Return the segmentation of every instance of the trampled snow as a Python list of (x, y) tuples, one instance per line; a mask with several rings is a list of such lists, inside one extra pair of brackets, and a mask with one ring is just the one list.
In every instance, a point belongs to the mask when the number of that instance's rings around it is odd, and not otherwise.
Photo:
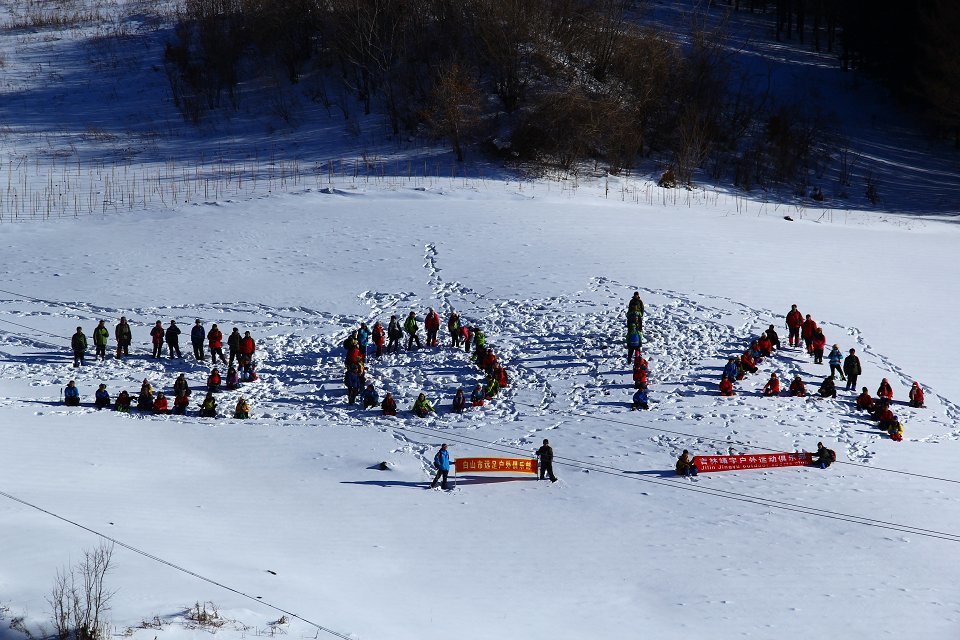
[[(827, 626), (847, 637), (938, 637), (958, 631), (955, 542), (780, 509), (769, 501), (957, 534), (956, 484), (877, 470), (895, 469), (956, 480), (960, 379), (951, 365), (959, 344), (950, 324), (959, 288), (947, 270), (958, 238), (951, 223), (921, 220), (787, 221), (776, 215), (736, 215), (719, 207), (657, 207), (603, 198), (601, 189), (572, 197), (495, 182), (452, 183), (445, 189), (308, 191), (162, 212), (5, 226), (0, 385), (3, 407), (2, 491), (332, 629), (359, 638), (412, 638), (434, 633), (570, 638), (622, 635), (796, 637)], [(448, 408), (456, 387), (470, 389), (482, 376), (464, 353), (445, 346), (371, 360), (370, 379), (406, 410), (420, 390), (436, 401), (439, 416), (384, 418), (345, 404), (340, 343), (352, 327), (431, 307), (482, 327), (511, 377), (511, 386), (488, 406), (457, 417)], [(252, 421), (97, 412), (88, 405), (98, 382), (135, 392), (144, 377), (167, 391), (182, 371), (198, 394), (208, 369), (193, 361), (149, 360), (148, 329), (158, 319), (188, 328), (196, 319), (251, 331), (258, 341), (259, 381), (221, 395), (221, 408), (231, 408), (239, 392), (252, 400)], [(855, 410), (848, 391), (835, 400), (758, 397), (767, 376), (800, 374), (814, 388), (827, 371), (789, 349), (765, 361), (731, 399), (717, 395), (720, 366), (770, 324), (779, 327), (792, 303), (822, 323), (829, 343), (858, 350), (865, 370), (860, 382), (874, 391), (881, 377), (890, 378), (907, 437), (894, 443)], [(267, 632), (280, 613), (118, 547), (114, 559), (114, 626), (141, 638), (194, 634), (181, 614), (196, 601), (214, 601), (231, 622), (216, 632), (225, 637)], [(34, 625), (46, 622), (46, 597), (57, 569), (97, 543), (96, 536), (6, 499), (0, 504), (1, 600)], [(522, 477), (460, 477), (450, 493), (427, 491), (434, 450), (447, 441), (455, 457), (510, 451), (529, 456), (544, 437), (575, 466), (557, 464), (557, 485)], [(821, 439), (851, 465), (703, 475), (694, 482), (673, 477), (673, 462), (684, 447), (698, 454), (812, 450)], [(78, 324), (89, 336), (98, 318), (112, 326), (122, 314), (133, 323), (135, 358), (72, 367), (66, 340)], [(622, 342), (625, 302), (636, 289), (646, 302), (645, 349), (651, 368), (651, 411), (630, 412), (632, 387)], [(75, 378), (87, 407), (60, 406), (60, 389)], [(927, 409), (902, 405), (913, 379), (927, 387)], [(314, 637), (316, 629), (294, 618), (286, 633)], [(713, 489), (754, 497), (752, 502), (704, 493)], [(135, 627), (155, 616), (168, 622), (161, 630)]]

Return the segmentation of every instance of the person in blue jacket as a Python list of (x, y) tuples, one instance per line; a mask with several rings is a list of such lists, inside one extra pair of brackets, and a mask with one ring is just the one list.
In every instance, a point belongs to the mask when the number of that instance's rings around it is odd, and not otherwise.
[(110, 406), (110, 397), (105, 384), (101, 383), (98, 388), (95, 394), (95, 407), (99, 410)]
[(448, 488), (448, 476), (450, 468), (450, 460), (446, 442), (445, 442), (435, 456), (433, 462), (436, 473), (431, 484), (431, 488), (436, 488), (438, 481), (442, 478), (441, 488), (445, 490)]
[(70, 380), (64, 390), (64, 404), (68, 406), (80, 406), (80, 398), (79, 391), (75, 385), (75, 380)]
[(635, 324), (630, 324), (627, 333), (627, 345), (628, 349), (627, 362), (629, 363), (633, 361), (634, 353), (639, 352), (641, 347), (642, 338), (640, 328)]
[(196, 319), (195, 324), (191, 330), (191, 341), (193, 349), (193, 353), (197, 361), (205, 361), (204, 346), (204, 342), (206, 339), (206, 331), (200, 319)]
[(347, 388), (348, 396), (348, 403), (353, 405), (360, 392), (361, 394), (362, 385), (356, 365), (353, 365), (347, 372), (345, 376), (345, 384)]
[(726, 376), (729, 380), (733, 381), (738, 379), (739, 373), (739, 369), (736, 362), (735, 358), (731, 357), (728, 361), (723, 370), (723, 376)]
[(362, 357), (366, 356), (368, 346), (371, 335), (371, 332), (365, 323), (361, 323), (360, 327), (357, 332), (357, 336), (358, 346)]
[(362, 403), (363, 409), (379, 407), (380, 403), (378, 394), (373, 384), (368, 384), (362, 395)]
[(828, 356), (828, 360), (830, 368), (830, 372), (832, 376), (838, 376), (841, 381), (846, 381), (842, 365), (844, 358), (838, 345), (834, 344)]
[(633, 401), (632, 410), (640, 409), (645, 410), (649, 410), (648, 401), (648, 393), (646, 388), (643, 388), (636, 391), (633, 397)]

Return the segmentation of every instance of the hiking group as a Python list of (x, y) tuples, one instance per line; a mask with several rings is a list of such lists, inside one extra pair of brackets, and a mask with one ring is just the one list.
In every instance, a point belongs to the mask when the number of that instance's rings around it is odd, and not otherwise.
[[(226, 367), (226, 375), (222, 376), (217, 365), (211, 369), (206, 379), (206, 394), (198, 407), (199, 417), (217, 417), (217, 403), (214, 395), (224, 387), (228, 390), (235, 390), (243, 383), (255, 382), (258, 378), (254, 356), (257, 345), (248, 330), (242, 336), (235, 326), (227, 340), (229, 359), (223, 354), (223, 335), (215, 322), (208, 332), (199, 318), (190, 331), (194, 357), (197, 362), (206, 362), (205, 345), (209, 348), (211, 364), (216, 365), (219, 357), (220, 365)], [(173, 404), (171, 405), (166, 394), (159, 391), (154, 398), (153, 386), (144, 378), (135, 406), (139, 411), (157, 414), (187, 414), (191, 390), (182, 372), (173, 384)], [(165, 329), (158, 319), (150, 332), (152, 348), (151, 358), (161, 359), (163, 345), (167, 344), (169, 359), (183, 359), (178, 343), (181, 331), (173, 319)], [(115, 359), (129, 358), (132, 341), (132, 331), (126, 317), (121, 317), (114, 330), (116, 344)], [(75, 368), (83, 366), (88, 345), (82, 327), (78, 327), (71, 340)], [(105, 360), (109, 333), (104, 320), (100, 320), (93, 332), (96, 360)], [(94, 405), (98, 410), (111, 407), (111, 398), (106, 384), (100, 383), (95, 393)], [(132, 398), (126, 390), (122, 390), (112, 404), (115, 411), (129, 413), (133, 405)], [(64, 390), (64, 403), (70, 406), (80, 406), (80, 392), (72, 379)], [(248, 418), (250, 410), (246, 398), (240, 397), (234, 409), (233, 416), (240, 419)]]

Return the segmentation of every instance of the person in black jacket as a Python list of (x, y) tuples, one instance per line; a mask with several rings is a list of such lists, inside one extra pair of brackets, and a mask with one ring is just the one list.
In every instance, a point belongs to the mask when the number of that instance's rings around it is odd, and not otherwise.
[(206, 331), (200, 319), (196, 319), (194, 327), (191, 330), (191, 341), (193, 349), (193, 353), (197, 361), (205, 361), (204, 346), (204, 342), (206, 338)]
[(166, 330), (165, 334), (165, 338), (169, 351), (169, 357), (173, 360), (175, 352), (177, 358), (183, 358), (179, 348), (179, 337), (181, 330), (176, 325), (175, 320), (171, 320), (169, 325)]
[(819, 389), (820, 396), (826, 398), (836, 398), (837, 393), (833, 375), (824, 378), (824, 379)]
[(88, 346), (86, 336), (84, 335), (81, 327), (77, 327), (76, 333), (72, 336), (71, 345), (74, 357), (74, 368), (83, 365), (84, 361), (85, 352)]
[(131, 329), (125, 317), (121, 317), (119, 322), (115, 328), (115, 337), (117, 341), (117, 349), (116, 356), (118, 359), (122, 356), (129, 356), (129, 348), (132, 341), (132, 334)]
[(773, 347), (778, 350), (781, 348), (779, 337), (775, 329), (773, 324), (771, 324), (765, 334), (772, 344)]
[(539, 466), (540, 480), (544, 479), (545, 475), (553, 482), (557, 481), (553, 471), (552, 464), (554, 455), (548, 439), (544, 439), (543, 444), (536, 452), (537, 457), (540, 459)]
[(240, 351), (240, 342), (242, 338), (237, 327), (234, 327), (228, 338), (229, 358), (228, 366), (232, 366), (235, 358), (239, 361)]
[(387, 332), (388, 342), (387, 353), (399, 353), (400, 347), (400, 342), (403, 336), (403, 330), (396, 316), (392, 314)]
[(847, 378), (846, 389), (856, 389), (857, 378), (862, 372), (861, 364), (859, 359), (855, 354), (855, 349), (851, 348), (849, 351), (849, 355), (845, 358), (843, 365), (843, 371)]

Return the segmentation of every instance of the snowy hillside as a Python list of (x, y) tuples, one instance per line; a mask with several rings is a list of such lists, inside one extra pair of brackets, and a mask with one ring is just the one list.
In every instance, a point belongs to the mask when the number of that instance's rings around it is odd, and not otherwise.
[[(813, 622), (844, 630), (843, 637), (936, 637), (957, 633), (960, 608), (953, 572), (959, 517), (955, 497), (959, 379), (951, 365), (958, 344), (948, 327), (958, 286), (943, 271), (957, 243), (953, 225), (937, 222), (828, 224), (616, 203), (592, 197), (535, 196), (490, 181), (483, 186), (437, 190), (303, 192), (161, 213), (5, 227), (0, 393), (3, 397), (3, 491), (216, 581), (355, 638), (411, 638), (438, 631), (474, 637), (514, 632), (530, 637), (613, 637), (628, 629), (664, 639), (711, 631), (720, 637), (786, 635)], [(406, 410), (420, 390), (439, 402), (437, 418), (385, 417), (344, 404), (341, 340), (357, 324), (430, 307), (457, 312), (482, 327), (511, 375), (511, 386), (487, 407), (457, 417), (447, 407), (457, 386), (470, 390), (481, 375), (461, 351), (427, 349), (371, 360), (370, 379)], [(147, 331), (156, 319), (190, 325), (194, 319), (249, 331), (259, 340), (260, 381), (242, 387), (255, 417), (249, 422), (97, 412), (88, 405), (97, 383), (135, 392), (144, 376), (166, 391), (181, 371), (198, 393), (207, 371), (194, 361), (149, 360)], [(833, 400), (758, 397), (769, 373), (800, 374), (814, 387), (826, 372), (799, 352), (779, 353), (743, 382), (736, 398), (720, 398), (715, 389), (723, 361), (771, 323), (779, 327), (792, 302), (821, 322), (829, 342), (859, 349), (864, 365), (862, 383), (874, 390), (882, 376), (891, 380), (907, 438), (895, 444), (854, 410), (849, 392)], [(196, 601), (213, 601), (230, 620), (217, 634), (265, 633), (280, 613), (118, 547), (110, 585), (118, 590), (112, 615), (118, 634), (158, 615), (164, 627), (132, 631), (139, 638), (190, 632), (182, 613)], [(4, 562), (0, 580), (3, 603), (35, 625), (45, 622), (45, 597), (56, 571), (97, 541), (88, 533), (6, 499), (0, 510)], [(560, 456), (557, 485), (522, 478), (460, 477), (452, 494), (425, 492), (434, 450), (446, 441), (455, 456), (529, 454), (545, 436)], [(672, 476), (673, 463), (682, 448), (701, 454), (809, 450), (821, 439), (845, 462), (824, 471), (808, 468), (702, 475), (695, 483)], [(650, 412), (630, 413), (631, 380), (621, 342), (624, 305), (634, 289), (644, 297), (652, 406)], [(72, 368), (66, 343), (76, 324), (89, 333), (101, 317), (112, 325), (123, 314), (133, 323), (135, 358)], [(902, 403), (912, 379), (927, 385), (927, 409), (913, 410)], [(60, 389), (75, 378), (87, 407), (61, 407)], [(317, 629), (294, 619), (287, 633), (313, 637)], [(237, 392), (223, 392), (220, 406), (232, 407)], [(901, 475), (880, 468), (941, 477), (947, 480)]]

